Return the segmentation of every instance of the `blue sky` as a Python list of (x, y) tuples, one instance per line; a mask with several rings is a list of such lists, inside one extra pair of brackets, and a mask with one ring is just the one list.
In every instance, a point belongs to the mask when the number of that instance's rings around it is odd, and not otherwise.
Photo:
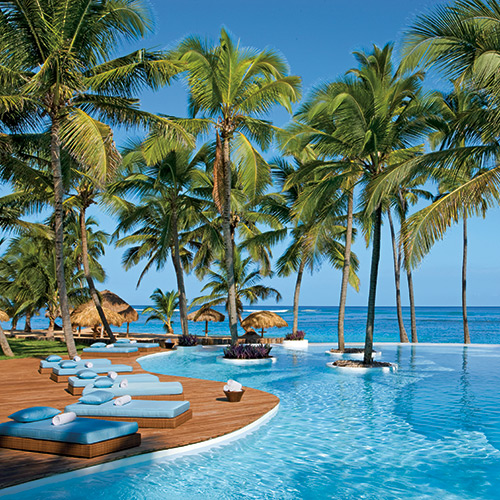
[[(291, 0), (245, 2), (214, 0), (185, 0), (181, 2), (154, 0), (150, 3), (156, 18), (155, 31), (140, 46), (166, 48), (190, 34), (216, 39), (222, 25), (241, 40), (241, 45), (262, 48), (268, 46), (279, 50), (288, 60), (292, 73), (302, 77), (304, 94), (319, 83), (336, 78), (355, 65), (351, 51), (370, 48), (373, 43), (383, 45), (392, 40), (397, 46), (404, 31), (415, 16), (437, 4), (426, 0), (388, 0), (366, 1), (311, 0), (307, 2)], [(489, 212), (486, 219), (471, 219), (469, 233), (469, 282), (468, 295), (470, 305), (500, 305), (500, 267), (497, 258), (500, 241), (500, 208)], [(416, 305), (459, 305), (461, 278), (461, 229), (454, 226), (414, 273)], [(149, 296), (156, 287), (168, 290), (176, 287), (175, 277), (170, 265), (160, 272), (151, 271), (137, 290), (135, 286), (140, 269), (125, 272), (120, 265), (122, 251), (109, 248), (102, 262), (109, 274), (105, 287), (116, 291), (132, 304), (149, 303)], [(341, 274), (324, 265), (319, 272), (304, 277), (300, 305), (337, 305)], [(146, 92), (141, 96), (142, 106), (147, 110), (180, 116), (186, 116), (186, 94), (182, 82), (178, 82), (156, 93)], [(394, 305), (394, 280), (388, 227), (384, 226), (377, 305)], [(366, 306), (370, 255), (360, 237), (353, 247), (361, 262), (361, 289), (359, 293), (349, 290), (348, 305)], [(283, 294), (282, 304), (292, 304), (294, 277), (285, 279), (275, 278), (268, 281)], [(187, 278), (188, 298), (196, 298), (202, 285), (193, 275)], [(276, 125), (285, 125), (290, 117), (283, 111), (276, 111), (270, 116)], [(96, 213), (103, 229), (113, 231), (114, 222), (101, 213)], [(434, 75), (427, 85), (444, 86)], [(120, 131), (117, 135), (118, 145), (126, 139), (126, 134)], [(406, 305), (406, 289), (403, 287), (403, 300)], [(279, 257), (280, 249), (275, 248), (275, 255)]]

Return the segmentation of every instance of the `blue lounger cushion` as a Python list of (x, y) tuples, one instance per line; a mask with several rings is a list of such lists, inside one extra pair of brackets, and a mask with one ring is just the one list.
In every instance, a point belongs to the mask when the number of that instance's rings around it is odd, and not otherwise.
[[(145, 373), (142, 374), (118, 375), (114, 382), (118, 385), (122, 380), (127, 379), (130, 383), (145, 382), (158, 382), (159, 378), (154, 375)], [(89, 384), (93, 386), (94, 380), (83, 380), (73, 376), (68, 379), (69, 386), (78, 387), (85, 387)]]
[(50, 355), (46, 357), (45, 360), (49, 362), (57, 362), (62, 361), (62, 357), (58, 355)]
[(115, 343), (120, 344), (126, 344), (130, 343), (130, 339), (126, 338), (122, 339), (117, 339)]
[(8, 416), (12, 420), (23, 423), (42, 420), (52, 418), (62, 412), (58, 409), (50, 407), (43, 407), (39, 406), (37, 407), (31, 407), (20, 410)]
[(0, 424), (0, 435), (44, 440), (83, 444), (91, 444), (136, 433), (139, 425), (135, 422), (124, 422), (100, 420), (83, 418), (77, 418), (73, 421), (59, 426), (52, 425), (52, 419), (41, 420), (34, 422), (22, 423), (13, 421)]
[(124, 353), (122, 354), (129, 353), (138, 352), (138, 348), (136, 347), (127, 346), (121, 347), (114, 347), (114, 346), (110, 348), (96, 348), (88, 347), (83, 349), (83, 352), (96, 352), (103, 353), (107, 352), (120, 353)]
[(89, 405), (81, 403), (77, 403), (69, 405), (65, 408), (65, 412), (75, 412), (78, 416), (117, 417), (140, 418), (175, 418), (188, 410), (190, 406), (189, 401), (173, 401), (151, 400), (134, 400), (122, 406), (115, 406), (113, 400), (99, 405)]
[[(115, 384), (111, 387), (106, 389), (106, 391), (112, 392), (114, 396), (120, 396), (124, 395), (137, 396), (179, 395), (183, 393), (183, 388), (181, 383), (177, 382), (140, 382), (138, 383), (134, 382), (125, 387), (120, 389), (119, 384)], [(87, 395), (99, 389), (89, 385), (84, 388), (82, 395)]]
[[(111, 361), (109, 359), (101, 358), (97, 358), (93, 359), (81, 359), (83, 360), (77, 362), (77, 365), (82, 368), (84, 368), (86, 363), (91, 362), (95, 365), (96, 364), (101, 364), (99, 365), (107, 364), (111, 364)], [(45, 360), (41, 360), (40, 363), (40, 368), (53, 368), (58, 367), (60, 366), (59, 361), (53, 362), (52, 362)]]
[(149, 342), (151, 343), (144, 342), (138, 343), (140, 342), (133, 344), (134, 346), (142, 348), (155, 348), (159, 347), (159, 343)]
[[(110, 371), (121, 372), (133, 372), (133, 367), (126, 365), (116, 364), (118, 365), (108, 364), (104, 365), (94, 365), (91, 370), (99, 374), (106, 373)], [(75, 375), (83, 368), (79, 367), (70, 369), (66, 369), (58, 367), (53, 368), (53, 373), (63, 376), (68, 375)]]

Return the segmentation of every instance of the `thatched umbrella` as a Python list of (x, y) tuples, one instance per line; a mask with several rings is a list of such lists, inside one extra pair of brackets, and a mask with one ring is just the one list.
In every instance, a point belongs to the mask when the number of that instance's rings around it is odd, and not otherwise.
[(261, 337), (264, 333), (264, 328), (268, 328), (277, 327), (279, 328), (288, 326), (288, 323), (281, 317), (275, 313), (270, 311), (258, 311), (253, 313), (252, 313), (244, 319), (241, 323), (242, 327), (246, 330), (250, 328), (254, 328), (261, 329)]
[[(92, 301), (91, 306), (84, 307), (80, 306), (71, 314), (71, 322), (73, 326), (88, 326), (94, 328), (102, 324), (101, 319), (95, 306)], [(116, 326), (121, 326), (125, 321), (120, 314), (106, 307), (103, 307), (103, 311), (109, 324), (112, 324)]]
[(0, 310), (0, 322), (6, 322), (10, 320), (10, 318), (6, 312), (2, 310)]
[(208, 321), (215, 322), (220, 322), (224, 321), (225, 317), (223, 314), (209, 307), (202, 307), (202, 308), (189, 314), (187, 317), (188, 320), (198, 322), (205, 321), (205, 336), (208, 336)]

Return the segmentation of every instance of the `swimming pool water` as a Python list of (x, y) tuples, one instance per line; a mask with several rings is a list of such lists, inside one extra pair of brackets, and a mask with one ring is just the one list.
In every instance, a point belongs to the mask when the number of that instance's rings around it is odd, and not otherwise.
[(15, 499), (163, 499), (320, 499), (496, 499), (500, 497), (500, 346), (440, 346), (378, 345), (383, 360), (399, 363), (399, 371), (394, 374), (344, 374), (325, 366), (331, 359), (325, 353), (326, 345), (310, 345), (306, 352), (294, 352), (277, 347), (272, 350), (278, 358), (276, 363), (263, 366), (244, 367), (222, 364), (216, 360), (221, 351), (197, 347), (167, 355), (144, 358), (141, 362), (144, 369), (158, 373), (224, 381), (234, 378), (246, 385), (274, 393), (281, 399), (280, 411), (268, 424), (238, 441), (194, 455), (162, 460), (73, 479), (15, 495)]

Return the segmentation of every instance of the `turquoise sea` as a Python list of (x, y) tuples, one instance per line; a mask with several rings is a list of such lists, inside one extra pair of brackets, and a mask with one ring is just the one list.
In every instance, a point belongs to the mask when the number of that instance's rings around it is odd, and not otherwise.
[[(418, 307), (416, 310), (418, 342), (445, 343), (458, 343), (463, 342), (462, 312), (460, 307)], [(306, 336), (310, 342), (332, 342), (336, 340), (338, 307), (302, 306), (299, 310), (299, 329), (306, 331)], [(468, 312), (471, 342), (489, 344), (500, 343), (500, 307), (469, 307)], [(376, 307), (375, 342), (396, 342), (400, 340), (395, 307)], [(366, 307), (347, 307), (346, 313), (345, 334), (347, 342), (364, 342), (366, 319)], [(141, 313), (147, 305), (135, 305), (136, 310), (140, 313), (140, 320), (130, 325), (130, 332), (147, 333), (164, 333), (160, 321), (145, 322), (146, 316)], [(293, 317), (291, 306), (266, 306), (245, 307), (243, 315), (245, 317), (251, 312), (264, 309), (273, 311), (282, 316), (291, 326)], [(228, 335), (227, 321), (220, 323), (209, 323), (209, 335)], [(190, 333), (204, 335), (205, 323), (189, 322)], [(43, 316), (32, 318), (32, 328), (46, 328), (48, 320)], [(270, 337), (283, 336), (292, 328), (273, 328), (265, 334)], [(410, 327), (409, 308), (404, 308), (405, 322), (408, 335), (410, 337)], [(173, 319), (174, 333), (181, 333), (178, 312)], [(115, 329), (118, 331), (126, 331), (126, 325)], [(224, 313), (223, 307), (215, 308)], [(245, 333), (241, 328), (241, 334)]]

